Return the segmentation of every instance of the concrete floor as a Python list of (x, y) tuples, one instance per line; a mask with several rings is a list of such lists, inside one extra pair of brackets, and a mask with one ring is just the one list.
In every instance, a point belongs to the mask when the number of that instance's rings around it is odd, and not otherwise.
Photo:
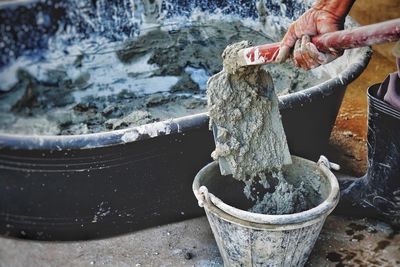
[[(222, 266), (222, 262), (206, 218), (199, 218), (137, 232), (132, 234), (101, 240), (81, 242), (38, 242), (0, 238), (0, 267), (23, 267), (72, 266), (76, 267), (91, 266), (171, 266), (175, 267), (184, 266)], [(361, 220), (349, 219), (332, 215), (328, 218), (306, 266), (400, 266), (400, 235), (389, 226), (383, 223), (371, 220)]]

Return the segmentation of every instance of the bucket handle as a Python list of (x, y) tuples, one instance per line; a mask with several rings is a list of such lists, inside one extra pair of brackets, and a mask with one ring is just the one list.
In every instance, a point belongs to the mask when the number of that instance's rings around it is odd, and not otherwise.
[(210, 203), (210, 199), (208, 190), (206, 186), (201, 186), (198, 191), (199, 192), (195, 192), (196, 194), (196, 199), (197, 197), (199, 207), (203, 208), (204, 207), (204, 203)]
[(321, 155), (317, 163), (318, 166), (320, 166), (322, 165), (326, 167), (331, 170), (338, 171), (340, 170), (340, 165), (329, 161), (328, 158), (323, 155)]

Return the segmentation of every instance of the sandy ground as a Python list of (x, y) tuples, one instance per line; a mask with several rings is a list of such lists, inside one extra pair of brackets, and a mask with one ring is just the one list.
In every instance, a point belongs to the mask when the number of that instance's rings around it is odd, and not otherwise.
[[(222, 266), (222, 260), (205, 216), (204, 217), (167, 225), (113, 238), (86, 242), (37, 242), (0, 238), (0, 267), (22, 267), (73, 266), (77, 267), (90, 266), (174, 266)], [(400, 235), (386, 224), (371, 220), (355, 220), (334, 216), (329, 216), (306, 266), (400, 266)]]

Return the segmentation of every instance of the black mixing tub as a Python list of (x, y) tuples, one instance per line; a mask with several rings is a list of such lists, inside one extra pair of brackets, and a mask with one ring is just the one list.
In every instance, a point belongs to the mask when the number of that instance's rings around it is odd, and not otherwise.
[[(202, 166), (211, 161), (210, 155), (214, 146), (212, 134), (209, 130), (207, 113), (194, 115), (122, 130), (93, 134), (69, 136), (21, 136), (0, 134), (0, 234), (8, 236), (41, 240), (76, 240), (100, 238), (121, 234), (149, 227), (190, 218), (203, 214), (192, 194), (191, 186), (194, 176)], [(84, 36), (100, 30), (105, 37), (112, 39), (122, 35), (131, 35), (136, 28), (129, 24), (129, 10), (133, 9), (132, 2), (139, 6), (141, 1), (52, 1), (8, 1), (0, 5), (1, 53), (1, 65), (7, 64), (12, 56), (17, 57), (32, 51), (36, 52), (47, 49), (47, 40), (72, 24), (78, 34)], [(280, 97), (280, 108), (291, 152), (297, 155), (315, 160), (324, 151), (347, 85), (359, 76), (368, 63), (371, 50), (365, 48), (346, 51), (344, 56), (334, 62), (331, 74), (332, 78), (318, 85), (299, 92)], [(197, 9), (213, 12), (219, 10), (223, 16), (233, 15), (240, 19), (257, 19), (255, 1), (239, 0), (195, 0), (170, 0), (163, 3), (162, 8), (169, 19), (177, 15), (188, 18)], [(284, 1), (286, 8), (279, 6), (280, 1), (268, 0), (267, 5), (270, 13), (284, 20), (292, 20), (302, 14), (306, 8), (301, 1)], [(37, 23), (37, 14), (42, 15), (41, 24)], [(136, 7), (135, 12), (140, 13), (142, 9)], [(121, 19), (113, 20), (116, 15)], [(92, 23), (85, 21), (89, 17)]]

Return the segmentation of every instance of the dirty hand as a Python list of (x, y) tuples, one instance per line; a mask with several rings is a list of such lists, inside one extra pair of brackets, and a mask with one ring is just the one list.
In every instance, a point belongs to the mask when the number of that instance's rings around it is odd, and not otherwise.
[(317, 67), (322, 64), (325, 64), (333, 60), (342, 54), (342, 51), (335, 51), (333, 50), (329, 53), (321, 53), (312, 42), (310, 36), (318, 35), (334, 31), (342, 30), (343, 28), (345, 18), (355, 0), (318, 0), (312, 8), (307, 11), (293, 23), (292, 23), (284, 37), (276, 61), (280, 63), (286, 60), (290, 55), (291, 48), (293, 51), (292, 57), (295, 65), (307, 70)]

